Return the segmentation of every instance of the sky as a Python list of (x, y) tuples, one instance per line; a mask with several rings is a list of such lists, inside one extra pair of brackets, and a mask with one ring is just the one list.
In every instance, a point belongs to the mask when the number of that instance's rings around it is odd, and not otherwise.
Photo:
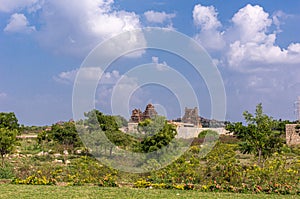
[[(167, 28), (181, 33), (193, 39), (207, 51), (220, 73), (223, 81), (226, 95), (226, 121), (243, 121), (242, 113), (246, 110), (253, 112), (257, 103), (262, 103), (265, 113), (277, 119), (296, 120), (295, 102), (300, 94), (300, 0), (271, 0), (250, 1), (243, 0), (226, 2), (214, 0), (207, 1), (159, 0), (84, 0), (0, 0), (0, 112), (14, 112), (22, 125), (50, 125), (58, 121), (65, 121), (73, 118), (72, 109), (72, 99), (75, 79), (81, 65), (92, 50), (99, 44), (123, 32), (150, 27)], [(127, 56), (122, 56), (111, 64), (102, 77), (95, 93), (95, 107), (104, 113), (112, 114), (111, 101), (114, 87), (121, 78), (124, 84), (118, 96), (119, 102), (128, 89), (136, 88), (136, 80), (130, 77), (128, 71), (141, 64), (149, 64), (157, 68), (157, 73), (163, 73), (164, 68), (174, 69), (183, 75), (189, 81), (197, 96), (201, 116), (211, 118), (211, 102), (209, 90), (202, 77), (196, 76), (194, 70), (187, 61), (171, 53), (153, 49), (146, 49)], [(181, 117), (183, 107), (179, 107), (180, 101), (171, 89), (154, 84), (141, 86), (132, 93), (129, 100), (128, 109), (137, 108), (144, 110), (147, 103), (153, 103), (160, 113), (171, 119)], [(87, 77), (94, 78), (98, 70), (89, 72)], [(145, 42), (142, 37), (135, 41), (140, 44)], [(129, 113), (123, 115), (128, 118)]]

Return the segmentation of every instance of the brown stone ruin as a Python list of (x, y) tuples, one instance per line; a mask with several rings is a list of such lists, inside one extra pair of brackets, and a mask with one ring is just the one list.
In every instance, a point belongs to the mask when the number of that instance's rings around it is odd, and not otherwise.
[(300, 125), (298, 124), (287, 124), (286, 127), (286, 142), (288, 146), (297, 145), (299, 145), (300, 143)]
[(152, 104), (148, 104), (146, 107), (145, 111), (143, 112), (139, 109), (134, 109), (132, 112), (131, 118), (130, 122), (137, 123), (146, 119), (150, 119), (157, 115), (157, 113), (154, 106)]
[(193, 124), (197, 127), (201, 126), (199, 115), (199, 112), (197, 107), (196, 107), (192, 109), (190, 109), (186, 107), (185, 109), (185, 113), (183, 117), (182, 118), (182, 122), (184, 123), (188, 123)]

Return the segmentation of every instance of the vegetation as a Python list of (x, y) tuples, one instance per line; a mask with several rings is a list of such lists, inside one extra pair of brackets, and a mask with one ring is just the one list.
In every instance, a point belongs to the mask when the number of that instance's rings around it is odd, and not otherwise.
[(141, 147), (142, 151), (146, 153), (151, 152), (157, 151), (158, 150), (165, 146), (166, 146), (175, 138), (176, 134), (177, 134), (176, 129), (173, 125), (167, 123), (167, 121), (165, 121), (164, 124), (154, 135), (146, 137), (141, 143)]
[(7, 128), (0, 128), (0, 153), (2, 161), (2, 167), (4, 167), (4, 156), (9, 153), (13, 150), (14, 146), (16, 143), (16, 139), (17, 131), (16, 129), (12, 130), (11, 130)]
[[(300, 195), (300, 147), (287, 147), (282, 141), (280, 136), (284, 130), (284, 121), (276, 121), (263, 113), (261, 103), (256, 108), (255, 116), (245, 111), (244, 116), (247, 123), (246, 127), (240, 123), (228, 124), (227, 127), (234, 135), (222, 135), (210, 152), (204, 158), (202, 151), (207, 149), (203, 141), (211, 137), (220, 136), (214, 131), (209, 130), (201, 132), (189, 148), (184, 148), (184, 143), (189, 141), (175, 138), (177, 129), (160, 117), (152, 120), (146, 120), (139, 124), (139, 131), (145, 135), (138, 137), (121, 132), (115, 116), (106, 115), (96, 110), (86, 113), (86, 118), (76, 124), (72, 122), (59, 123), (52, 125), (51, 129), (39, 128), (38, 138), (21, 139), (19, 145), (12, 144), (5, 154), (6, 158), (5, 166), (0, 169), (0, 178), (8, 180), (13, 184), (44, 185), (45, 195), (49, 191), (58, 189), (73, 192), (78, 189), (74, 186), (92, 185), (94, 186), (86, 186), (78, 192), (78, 196), (88, 197), (83, 192), (88, 189), (98, 194), (101, 189), (101, 197), (110, 194), (115, 197), (125, 198), (130, 195), (114, 194), (120, 191), (144, 198), (148, 193), (151, 198), (167, 198), (179, 193), (180, 198), (196, 198), (209, 196), (204, 192), (210, 192), (209, 197), (251, 197), (247, 195), (239, 195), (241, 193), (260, 193)], [(118, 164), (127, 164), (142, 167), (151, 166), (147, 173), (129, 173), (114, 169), (115, 167), (99, 161), (95, 158), (100, 151), (104, 161), (115, 157)], [(16, 129), (1, 128), (1, 136), (5, 135), (10, 140), (15, 139)], [(147, 154), (141, 159), (132, 159), (122, 153), (121, 149), (138, 153)], [(163, 152), (170, 151), (175, 153), (181, 148), (186, 152), (179, 158)], [(8, 190), (15, 189), (16, 185), (1, 185), (1, 190)], [(84, 142), (93, 143), (92, 148), (86, 148), (80, 141), (80, 137)], [(226, 194), (219, 192), (231, 192), (238, 195)], [(71, 153), (62, 153), (66, 148)], [(114, 189), (98, 187), (120, 187)], [(119, 188), (124, 186), (137, 189)], [(266, 197), (263, 195), (255, 195), (255, 197)], [(184, 192), (181, 190), (198, 190)], [(267, 194), (268, 198), (275, 196)], [(64, 197), (78, 197), (72, 195)], [(14, 132), (14, 136), (8, 133)], [(155, 156), (147, 156), (148, 153)], [(26, 193), (20, 188), (20, 192)], [(34, 186), (29, 189), (36, 189)]]
[(10, 113), (0, 113), (0, 128), (6, 128), (4, 129), (12, 130), (19, 129), (19, 126), (17, 118), (13, 112), (8, 112)]
[(198, 134), (198, 138), (202, 139), (206, 138), (204, 139), (211, 140), (209, 139), (214, 140), (216, 140), (214, 139), (219, 137), (219, 133), (213, 130), (209, 129), (207, 130), (205, 130), (201, 132)]
[(263, 113), (262, 104), (258, 104), (256, 107), (255, 117), (247, 111), (244, 112), (243, 115), (247, 123), (247, 126), (243, 126), (241, 122), (233, 124), (228, 124), (226, 128), (230, 133), (234, 133), (238, 138), (242, 140), (240, 144), (240, 148), (243, 153), (248, 153), (253, 154), (258, 157), (258, 164), (262, 166), (266, 159), (271, 156), (275, 152), (279, 152), (283, 144), (283, 141), (280, 136), (284, 132), (276, 130), (277, 124), (272, 118)]
[(295, 198), (298, 196), (279, 196), (274, 194), (268, 195), (258, 194), (254, 195), (248, 194), (217, 193), (210, 193), (194, 191), (171, 190), (151, 189), (135, 189), (123, 187), (124, 188), (120, 188), (100, 187), (86, 186), (82, 187), (74, 186), (28, 186), (6, 185), (0, 185), (1, 192), (0, 193), (0, 198), (29, 198), (33, 199), (40, 198), (74, 198), (72, 199), (81, 198), (96, 198), (119, 199), (129, 198), (152, 199), (162, 199), (160, 198), (169, 199), (177, 198), (186, 199), (191, 199), (206, 198), (217, 199), (221, 198), (228, 199), (242, 198), (251, 199), (266, 199), (289, 198)]
[(6, 154), (10, 153), (13, 149), (16, 143), (17, 143), (16, 138), (16, 137), (18, 133), (19, 126), (18, 121), (14, 113), (10, 112), (11, 113), (0, 113), (0, 153), (2, 161), (2, 167), (4, 167), (4, 158)]

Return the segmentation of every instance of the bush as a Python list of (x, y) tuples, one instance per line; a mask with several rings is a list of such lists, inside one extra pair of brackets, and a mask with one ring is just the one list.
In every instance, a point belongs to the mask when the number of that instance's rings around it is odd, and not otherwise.
[(46, 176), (42, 175), (42, 172), (40, 171), (39, 170), (36, 174), (29, 176), (25, 179), (21, 179), (17, 178), (13, 179), (12, 184), (17, 184), (34, 185), (51, 185), (56, 184), (56, 182), (55, 178), (47, 178)]
[(3, 166), (5, 167), (0, 167), (0, 179), (10, 179), (14, 177), (14, 174), (11, 167), (9, 166)]
[(213, 130), (209, 129), (207, 130), (205, 130), (201, 132), (198, 134), (198, 138), (204, 138), (202, 139), (206, 138), (211, 138), (209, 137), (214, 138), (215, 138), (219, 136), (219, 133)]

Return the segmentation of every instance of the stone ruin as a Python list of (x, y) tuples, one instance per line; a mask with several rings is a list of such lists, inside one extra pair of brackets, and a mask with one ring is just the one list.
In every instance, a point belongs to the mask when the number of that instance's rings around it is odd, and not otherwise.
[(152, 104), (148, 104), (146, 107), (145, 111), (143, 112), (139, 109), (134, 109), (132, 112), (132, 113), (131, 117), (130, 122), (137, 123), (146, 119), (150, 119), (157, 115), (157, 113), (154, 106)]
[(184, 116), (183, 116), (181, 121), (184, 123), (187, 123), (194, 124), (196, 128), (197, 127), (201, 126), (201, 122), (200, 121), (198, 108), (196, 107), (192, 109), (190, 109), (186, 107), (185, 108), (185, 112)]
[(299, 145), (300, 143), (300, 125), (298, 124), (286, 124), (286, 142), (288, 146), (297, 145)]

